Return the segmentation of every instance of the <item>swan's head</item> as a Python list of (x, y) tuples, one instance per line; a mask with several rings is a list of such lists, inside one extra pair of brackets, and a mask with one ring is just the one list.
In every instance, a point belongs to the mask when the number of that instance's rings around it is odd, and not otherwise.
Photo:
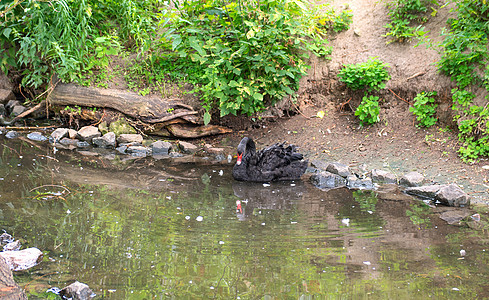
[(246, 137), (242, 139), (237, 148), (237, 160), (236, 165), (240, 165), (242, 162), (243, 156), (247, 150), (249, 138)]
[(236, 164), (239, 165), (243, 162), (242, 161), (243, 153), (238, 153), (237, 156), (237, 160)]

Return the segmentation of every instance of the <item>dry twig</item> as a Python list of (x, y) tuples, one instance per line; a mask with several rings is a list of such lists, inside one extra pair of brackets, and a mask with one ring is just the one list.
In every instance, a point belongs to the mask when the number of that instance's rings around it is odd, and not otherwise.
[(409, 104), (409, 105), (413, 105), (413, 104), (399, 96), (389, 88), (387, 89), (392, 93), (398, 98), (403, 101)]

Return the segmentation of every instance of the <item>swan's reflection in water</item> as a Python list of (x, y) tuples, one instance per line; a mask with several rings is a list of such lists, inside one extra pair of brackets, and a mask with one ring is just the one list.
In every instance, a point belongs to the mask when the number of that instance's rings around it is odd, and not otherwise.
[(234, 193), (240, 200), (237, 200), (236, 211), (238, 219), (244, 221), (250, 218), (254, 211), (259, 210), (290, 210), (297, 201), (301, 200), (306, 190), (305, 182), (299, 181), (284, 181), (261, 184), (263, 183), (243, 182), (235, 181), (232, 185)]

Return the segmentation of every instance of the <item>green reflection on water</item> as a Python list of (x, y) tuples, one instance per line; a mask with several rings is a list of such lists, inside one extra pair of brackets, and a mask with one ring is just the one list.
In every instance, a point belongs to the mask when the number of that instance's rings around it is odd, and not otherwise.
[[(220, 298), (260, 299), (269, 297), (277, 299), (295, 299), (313, 296), (320, 298), (418, 299), (431, 297), (472, 299), (485, 297), (488, 259), (484, 251), (485, 242), (463, 245), (467, 252), (476, 254), (461, 260), (458, 251), (469, 235), (454, 227), (438, 229), (436, 224), (421, 227), (409, 217), (414, 215), (426, 220), (426, 211), (411, 203), (401, 204), (378, 201), (375, 192), (351, 192), (347, 190), (319, 191), (304, 183), (278, 183), (266, 188), (259, 184), (239, 184), (232, 181), (229, 174), (220, 177), (212, 165), (193, 164), (176, 167), (177, 171), (161, 188), (125, 188), (112, 184), (84, 184), (79, 181), (62, 179), (58, 174), (76, 168), (81, 174), (94, 166), (103, 169), (96, 161), (73, 160), (66, 158), (48, 159), (27, 144), (23, 144), (4, 148), (1, 153), (0, 224), (6, 231), (25, 241), (24, 247), (37, 247), (45, 253), (44, 262), (28, 271), (16, 274), (16, 280), (25, 287), (31, 299), (55, 297), (44, 292), (51, 286), (63, 287), (76, 280), (86, 283), (103, 299)], [(37, 197), (33, 189), (48, 184), (65, 186), (72, 193), (56, 198)], [(115, 168), (112, 176), (120, 178), (132, 172)], [(193, 172), (198, 174), (188, 181), (180, 178)], [(145, 171), (137, 175), (147, 180), (152, 173)], [(242, 201), (242, 212), (236, 211), (236, 200)], [(45, 189), (54, 193), (58, 191), (52, 186)], [(417, 213), (407, 217), (406, 210)], [(481, 240), (476, 236), (470, 236), (474, 241)]]

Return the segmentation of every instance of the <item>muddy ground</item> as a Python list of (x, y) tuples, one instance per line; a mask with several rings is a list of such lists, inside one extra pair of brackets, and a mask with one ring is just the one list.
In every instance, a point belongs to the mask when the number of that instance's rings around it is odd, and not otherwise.
[[(460, 146), (452, 120), (450, 91), (454, 85), (449, 78), (438, 73), (435, 63), (441, 58), (438, 52), (423, 45), (414, 48), (415, 43), (388, 43), (389, 38), (382, 36), (387, 32), (383, 26), (388, 22), (387, 10), (382, 2), (374, 0), (355, 0), (348, 5), (353, 13), (353, 23), (349, 30), (331, 38), (333, 53), (329, 61), (311, 57), (311, 68), (307, 77), (303, 78), (297, 102), (300, 111), (291, 117), (268, 118), (266, 113), (261, 121), (241, 122), (237, 120), (230, 122), (238, 132), (232, 134), (204, 139), (216, 145), (234, 147), (244, 135), (254, 137), (259, 148), (281, 141), (296, 144), (309, 160), (319, 159), (342, 162), (356, 168), (363, 164), (369, 169), (380, 168), (391, 171), (400, 176), (409, 171), (418, 171), (436, 183), (457, 183), (473, 197), (473, 202), (489, 204), (489, 171), (482, 167), (489, 164), (485, 158), (474, 164), (467, 164), (461, 161), (456, 152)], [(342, 65), (367, 61), (368, 57), (376, 57), (390, 65), (389, 72), (391, 76), (386, 89), (381, 92), (381, 121), (373, 126), (362, 128), (352, 110), (359, 105), (362, 95), (350, 92), (337, 78), (336, 74)], [(418, 128), (409, 107), (417, 93), (424, 91), (438, 91), (438, 124), (428, 129)], [(451, 13), (449, 5), (439, 10), (425, 25), (433, 42), (441, 41), (440, 33)], [(316, 117), (317, 111), (325, 111), (324, 119)], [(338, 1), (338, 8), (345, 2)]]

